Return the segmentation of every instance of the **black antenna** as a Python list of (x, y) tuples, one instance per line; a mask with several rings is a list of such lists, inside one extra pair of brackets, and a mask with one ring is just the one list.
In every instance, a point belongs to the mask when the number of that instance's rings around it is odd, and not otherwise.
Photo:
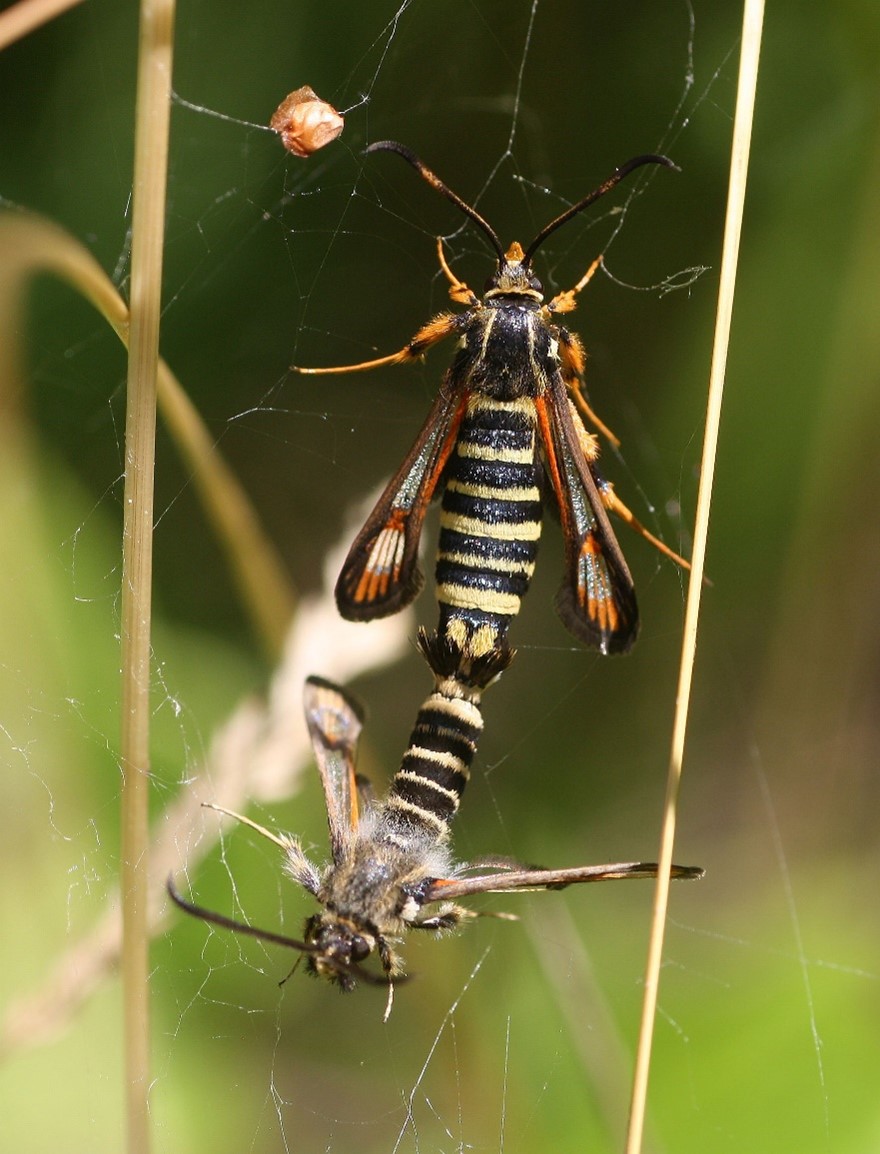
[(658, 164), (680, 172), (678, 166), (667, 157), (656, 154), (646, 154), (635, 157), (616, 169), (612, 175), (585, 198), (570, 207), (541, 230), (525, 251), (523, 264), (528, 265), (536, 250), (551, 234), (609, 191), (634, 170), (648, 164)]
[(390, 978), (377, 976), (354, 962), (345, 963), (322, 954), (320, 948), (312, 944), (270, 931), (260, 929), (191, 903), (182, 897), (174, 886), (173, 877), (169, 875), (166, 886), (169, 897), (185, 913), (234, 932), (293, 949), (305, 954), (321, 956), (323, 962), (339, 974), (354, 977), (369, 984), (386, 986), (390, 984)]
[(381, 151), (395, 152), (400, 155), (412, 165), (424, 180), (460, 209), (467, 216), (478, 225), (488, 238), (496, 252), (500, 263), (504, 262), (505, 254), (498, 236), (485, 219), (473, 208), (454, 192), (407, 147), (397, 142), (388, 140), (374, 143), (365, 149), (366, 154)]

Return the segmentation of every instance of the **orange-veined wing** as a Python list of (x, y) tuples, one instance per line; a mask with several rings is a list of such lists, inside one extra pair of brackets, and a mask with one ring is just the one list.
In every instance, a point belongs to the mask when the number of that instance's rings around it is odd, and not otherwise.
[(550, 393), (536, 397), (536, 408), (543, 445), (545, 468), (557, 500), (565, 543), (566, 573), (556, 601), (557, 609), (566, 627), (577, 637), (607, 654), (625, 652), (634, 644), (638, 631), (638, 611), (632, 578), (608, 518), (574, 423), (576, 419), (561, 376), (557, 374), (550, 381)]
[(339, 613), (348, 620), (365, 621), (390, 615), (409, 604), (421, 589), (424, 579), (418, 563), (418, 544), (425, 515), (456, 439), (467, 400), (465, 391), (447, 392), (448, 377), (415, 442), (401, 467), (386, 488), (351, 547), (337, 582), (335, 593)]
[(328, 819), (332, 860), (338, 864), (351, 844), (358, 825), (358, 788), (354, 769), (357, 744), (362, 727), (363, 715), (356, 703), (337, 686), (318, 677), (308, 677), (304, 689), (304, 703), (307, 724), (323, 788)]

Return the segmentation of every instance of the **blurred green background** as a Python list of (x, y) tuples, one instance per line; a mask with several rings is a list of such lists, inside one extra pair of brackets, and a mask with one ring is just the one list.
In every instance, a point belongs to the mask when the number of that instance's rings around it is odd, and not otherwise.
[[(624, 444), (602, 467), (640, 518), (685, 553), (694, 509), (736, 76), (740, 11), (732, 4), (681, 4), (537, 3), (513, 2), (286, 5), (193, 1), (178, 6), (174, 89), (185, 102), (261, 125), (286, 93), (304, 83), (350, 114), (342, 140), (305, 163), (285, 156), (273, 135), (178, 105), (173, 109), (162, 350), (221, 443), (303, 591), (313, 590), (348, 507), (396, 467), (421, 422), (449, 354), (434, 352), (426, 365), (335, 379), (298, 378), (289, 365), (345, 363), (395, 350), (447, 300), (432, 237), (459, 229), (457, 214), (393, 157), (361, 158), (365, 143), (392, 136), (411, 145), (508, 240), (523, 241), (632, 154), (664, 149), (683, 171), (655, 174), (607, 254), (614, 280), (596, 277), (571, 321), (588, 346), (591, 401)], [(769, 10), (710, 544), (677, 859), (707, 867), (704, 883), (674, 889), (650, 1097), (650, 1149), (689, 1152), (873, 1151), (880, 1146), (877, 778), (880, 654), (877, 410), (880, 399), (880, 157), (877, 116), (878, 19), (869, 0), (809, 6), (788, 1)], [(619, 1150), (652, 892), (646, 884), (507, 899), (521, 923), (477, 922), (456, 938), (407, 944), (412, 981), (383, 1026), (381, 993), (366, 989), (347, 999), (298, 975), (278, 991), (290, 959), (180, 920), (154, 948), (155, 1143), (158, 1151)], [(114, 335), (67, 287), (39, 280), (19, 329), (26, 351), (26, 395), (6, 398), (0, 684), (3, 1005), (35, 988), (98, 915), (117, 870), (118, 605), (124, 357)], [(558, 866), (656, 855), (683, 612), (683, 576), (625, 529), (620, 535), (639, 589), (644, 629), (631, 657), (606, 661), (574, 644), (551, 610), (562, 566), (558, 527), (548, 522), (535, 584), (512, 635), (520, 657), (485, 702), (486, 733), (455, 839), (462, 859), (495, 851)], [(126, 286), (136, 24), (134, 7), (92, 0), (0, 55), (0, 198), (50, 216), (83, 242), (120, 285)], [(269, 677), (177, 452), (160, 429), (157, 487), (155, 814), (175, 795), (229, 709)], [(111, 980), (62, 1037), (0, 1067), (0, 1115), (11, 1151), (109, 1151), (121, 1148), (119, 985)], [(193, 878), (198, 901), (232, 913), (232, 888), (255, 923), (296, 928), (307, 907), (251, 832), (239, 829)], [(392, 772), (429, 681), (417, 655), (360, 683), (374, 749)], [(571, 286), (614, 231), (607, 205), (555, 235), (536, 263), (548, 290)], [(325, 844), (316, 775), (302, 795), (257, 818)], [(490, 267), (484, 242), (468, 228), (450, 243), (457, 273), (479, 288)], [(684, 292), (636, 291), (696, 265), (709, 270)], [(36, 447), (18, 471), (10, 430)], [(418, 614), (434, 620), (429, 591)]]

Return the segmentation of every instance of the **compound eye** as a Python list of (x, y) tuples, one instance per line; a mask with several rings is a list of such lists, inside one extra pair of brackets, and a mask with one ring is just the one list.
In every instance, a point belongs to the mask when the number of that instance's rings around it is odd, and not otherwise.
[(353, 935), (350, 942), (350, 959), (354, 962), (361, 962), (370, 955), (371, 948), (366, 939), (358, 935)]
[(303, 934), (305, 942), (311, 945), (316, 944), (319, 932), (322, 922), (320, 915), (312, 915), (306, 919), (304, 926)]

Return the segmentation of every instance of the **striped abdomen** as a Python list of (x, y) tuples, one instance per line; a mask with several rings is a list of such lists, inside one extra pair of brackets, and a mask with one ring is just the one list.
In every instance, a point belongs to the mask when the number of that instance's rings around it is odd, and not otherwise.
[(467, 656), (474, 657), (505, 647), (508, 623), (517, 613), (533, 573), (541, 527), (541, 513), (534, 402), (529, 396), (503, 401), (479, 392), (471, 396), (447, 470), (443, 499), (436, 577), (440, 614), (439, 635), (453, 641)]
[(393, 839), (428, 836), (437, 842), (446, 839), (449, 824), (457, 811), (482, 729), (482, 715), (473, 700), (443, 692), (442, 683), (420, 707), (408, 746), (383, 807), (383, 825), (390, 826)]

